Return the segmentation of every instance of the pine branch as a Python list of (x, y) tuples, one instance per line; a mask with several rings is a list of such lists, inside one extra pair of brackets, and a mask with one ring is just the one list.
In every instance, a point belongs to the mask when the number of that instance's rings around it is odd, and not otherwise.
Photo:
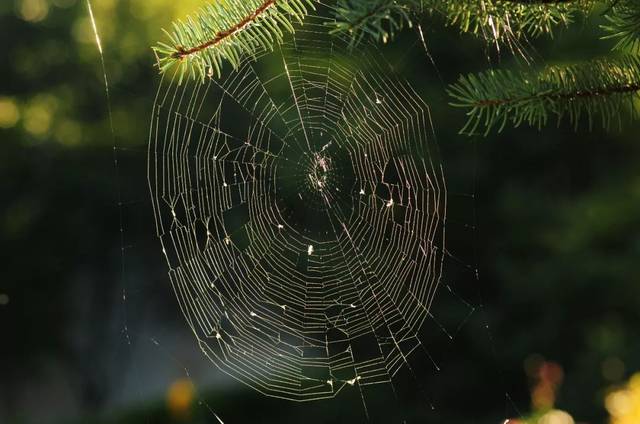
[(334, 34), (343, 32), (350, 35), (352, 48), (357, 45), (368, 35), (375, 40), (385, 43), (394, 36), (406, 26), (411, 27), (412, 23), (410, 13), (421, 5), (421, 0), (339, 0), (335, 13), (336, 21), (329, 24), (332, 28), (330, 33)]
[(611, 7), (605, 17), (608, 22), (608, 24), (601, 27), (610, 34), (602, 38), (617, 40), (613, 50), (625, 50), (634, 53), (640, 53), (640, 1), (636, 0), (617, 0)]
[(593, 127), (594, 119), (599, 118), (603, 127), (608, 129), (614, 121), (621, 125), (623, 111), (634, 117), (638, 114), (633, 102), (640, 97), (640, 58), (633, 56), (625, 56), (618, 58), (606, 58), (569, 66), (550, 66), (538, 73), (516, 73), (506, 70), (496, 70), (460, 77), (457, 83), (450, 86), (448, 92), (455, 100), (452, 106), (468, 109), (468, 121), (460, 133), (475, 134), (480, 127), (484, 127), (485, 136), (495, 127), (501, 132), (509, 122), (516, 127), (525, 122), (532, 126), (540, 128), (547, 123), (550, 117), (555, 116), (559, 122), (566, 117), (576, 129), (583, 115), (587, 117), (589, 128)]
[(293, 32), (293, 21), (302, 22), (308, 7), (313, 7), (311, 0), (218, 0), (210, 3), (201, 9), (195, 17), (188, 16), (186, 21), (173, 22), (173, 32), (165, 31), (169, 42), (160, 42), (154, 49), (158, 58), (158, 63), (161, 73), (178, 66), (181, 80), (186, 76), (203, 79), (207, 76), (221, 76), (224, 61), (228, 62), (236, 69), (245, 55), (253, 55), (262, 50), (272, 49), (274, 44), (281, 41), (285, 31)]
[(536, 37), (545, 34), (552, 36), (554, 27), (559, 26), (567, 26), (573, 22), (576, 14), (588, 12), (599, 1), (595, 0), (461, 0), (453, 1), (431, 0), (424, 0), (424, 5), (432, 15), (441, 15), (445, 20), (446, 24), (458, 26), (462, 32), (481, 36), (488, 41), (501, 44), (510, 43), (527, 36)]
[(491, 43), (510, 44), (526, 36), (552, 35), (555, 26), (567, 26), (574, 21), (576, 14), (588, 12), (599, 0), (340, 0), (336, 9), (336, 22), (332, 24), (334, 33), (345, 32), (351, 36), (354, 44), (358, 44), (366, 35), (384, 43), (405, 27), (412, 27), (412, 16), (421, 13), (442, 17), (446, 25), (456, 26), (463, 32), (481, 36)]

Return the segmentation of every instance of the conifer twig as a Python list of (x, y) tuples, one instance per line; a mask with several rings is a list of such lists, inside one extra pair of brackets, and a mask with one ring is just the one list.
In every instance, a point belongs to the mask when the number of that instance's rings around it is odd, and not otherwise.
[(224, 63), (229, 63), (234, 69), (238, 68), (244, 57), (256, 55), (258, 52), (272, 49), (275, 43), (281, 42), (285, 32), (294, 32), (294, 22), (302, 22), (309, 8), (313, 8), (313, 0), (227, 0), (223, 1), (212, 1), (201, 9), (194, 17), (188, 16), (185, 21), (174, 22), (172, 32), (166, 31), (168, 42), (160, 42), (154, 47), (161, 73), (177, 66), (180, 75), (179, 82), (187, 75), (202, 79), (209, 75), (221, 76)]
[(539, 128), (546, 124), (551, 116), (555, 116), (559, 122), (566, 116), (575, 129), (585, 115), (591, 129), (595, 118), (599, 117), (603, 128), (609, 128), (613, 122), (621, 123), (623, 111), (634, 117), (637, 112), (633, 103), (640, 95), (640, 58), (633, 56), (624, 56), (617, 58), (605, 58), (568, 66), (550, 66), (537, 73), (527, 72), (515, 72), (507, 70), (494, 70), (460, 77), (457, 83), (450, 86), (448, 91), (453, 99), (452, 106), (467, 109), (468, 120), (461, 132), (467, 134), (474, 134), (482, 127), (486, 136), (495, 126), (501, 132), (508, 122), (517, 127), (524, 122)]

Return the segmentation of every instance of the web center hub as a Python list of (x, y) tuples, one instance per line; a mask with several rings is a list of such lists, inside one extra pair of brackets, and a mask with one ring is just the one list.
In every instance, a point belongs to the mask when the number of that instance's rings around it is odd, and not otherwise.
[(312, 189), (319, 191), (323, 191), (327, 189), (330, 181), (330, 175), (332, 168), (332, 161), (330, 157), (322, 153), (315, 153), (313, 156), (307, 173), (308, 181)]

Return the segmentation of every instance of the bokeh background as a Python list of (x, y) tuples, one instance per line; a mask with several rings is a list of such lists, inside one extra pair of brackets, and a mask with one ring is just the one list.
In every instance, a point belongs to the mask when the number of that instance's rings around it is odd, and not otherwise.
[[(349, 394), (330, 402), (295, 404), (264, 398), (222, 374), (200, 354), (172, 296), (165, 263), (156, 240), (146, 186), (146, 146), (148, 123), (158, 78), (150, 46), (163, 36), (160, 29), (202, 4), (202, 0), (92, 0), (110, 84), (110, 104), (106, 98), (101, 64), (85, 0), (3, 0), (0, 4), (0, 143), (0, 423), (217, 423), (218, 417), (226, 423), (332, 423), (365, 421), (361, 400)], [(448, 105), (445, 87), (460, 74), (514, 63), (508, 50), (499, 54), (481, 42), (426, 20), (423, 25), (433, 65), (413, 30), (383, 48), (398, 71), (409, 78), (430, 106), (450, 185), (451, 250), (459, 260), (447, 264), (447, 278), (455, 292), (437, 299), (433, 314), (448, 325), (455, 340), (427, 335), (425, 342), (443, 370), (419, 375), (425, 394), (404, 399), (402, 417), (408, 423), (498, 423), (510, 418), (555, 424), (598, 423), (634, 424), (640, 418), (640, 339), (640, 124), (627, 121), (622, 129), (609, 132), (551, 125), (541, 131), (524, 127), (478, 139), (458, 135), (465, 116)], [(597, 16), (558, 32), (553, 40), (537, 40), (527, 46), (535, 63), (571, 61), (597, 56), (611, 47), (599, 38)], [(402, 422), (398, 415), (381, 412), (371, 422)], [(109, 123), (109, 104), (112, 109), (113, 133)]]

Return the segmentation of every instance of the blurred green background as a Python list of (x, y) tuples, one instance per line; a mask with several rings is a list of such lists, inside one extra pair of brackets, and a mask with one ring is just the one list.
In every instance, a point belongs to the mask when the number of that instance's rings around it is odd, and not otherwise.
[[(160, 29), (201, 4), (203, 0), (93, 0), (94, 11), (103, 46), (110, 85), (115, 135), (110, 130), (102, 71), (86, 3), (79, 0), (5, 0), (0, 3), (0, 228), (2, 267), (0, 278), (0, 423), (217, 423), (214, 412), (226, 423), (316, 423), (365, 422), (360, 398), (348, 394), (330, 402), (295, 404), (264, 398), (226, 377), (201, 356), (173, 298), (155, 232), (146, 186), (146, 144), (149, 118), (158, 79), (150, 46), (163, 36)], [(640, 408), (639, 383), (623, 385), (640, 367), (640, 124), (626, 123), (623, 130), (608, 133), (551, 126), (540, 131), (523, 127), (479, 140), (457, 135), (465, 116), (448, 106), (445, 87), (460, 74), (512, 63), (509, 52), (499, 54), (474, 39), (426, 20), (423, 25), (433, 66), (413, 30), (383, 49), (399, 72), (408, 77), (430, 106), (449, 181), (451, 248), (461, 262), (449, 261), (446, 276), (456, 295), (442, 291), (432, 313), (456, 331), (454, 341), (427, 332), (423, 339), (443, 370), (420, 374), (425, 395), (403, 400), (401, 415), (390, 411), (370, 418), (374, 422), (482, 423), (541, 416), (555, 408), (568, 412), (577, 423), (609, 422), (609, 415)], [(527, 47), (536, 63), (584, 59), (606, 52), (610, 45), (598, 40), (597, 17), (557, 33), (554, 40), (539, 40)], [(547, 415), (550, 424), (565, 424), (569, 418), (557, 411)]]

